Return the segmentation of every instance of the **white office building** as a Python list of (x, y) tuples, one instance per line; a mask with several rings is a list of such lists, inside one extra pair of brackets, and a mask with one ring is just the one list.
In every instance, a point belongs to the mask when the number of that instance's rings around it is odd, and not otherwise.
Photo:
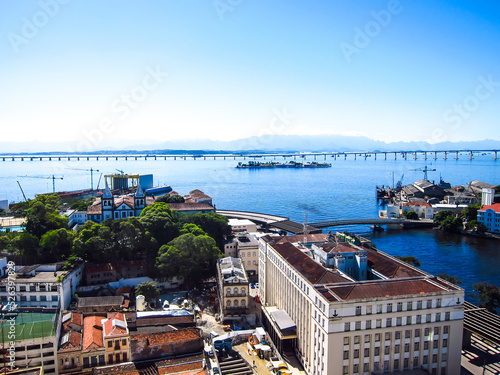
[(317, 242), (320, 235), (282, 237), (263, 236), (259, 244), (259, 296), (261, 300), (263, 322), (274, 344), (282, 354), (296, 356), (303, 366), (306, 373), (316, 375), (377, 374), (417, 370), (442, 375), (460, 374), (460, 364), (464, 308), (464, 290), (448, 282), (435, 277), (377, 250), (339, 241), (340, 237), (324, 235), (322, 243)]

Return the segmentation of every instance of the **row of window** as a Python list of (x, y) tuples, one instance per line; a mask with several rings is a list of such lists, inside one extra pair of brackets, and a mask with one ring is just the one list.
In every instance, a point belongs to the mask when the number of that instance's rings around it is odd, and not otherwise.
[[(247, 252), (247, 256), (246, 254), (247, 257), (252, 257), (250, 256), (256, 257), (256, 253), (254, 250), (253, 255), (251, 252)], [(240, 252), (240, 257), (245, 257), (245, 252)]]
[[(380, 314), (384, 312), (389, 313), (396, 311), (399, 312), (404, 311), (408, 311), (425, 309), (440, 308), (442, 305), (442, 301), (440, 298), (436, 300), (435, 307), (433, 302), (434, 300), (430, 299), (425, 301), (421, 300), (416, 301), (409, 301), (404, 304), (403, 302), (397, 302), (394, 307), (394, 303), (389, 303), (385, 305), (385, 311), (383, 311), (383, 304), (376, 304), (376, 313)], [(364, 314), (369, 315), (373, 313), (373, 305), (366, 305), (365, 309)], [(363, 315), (363, 306), (356, 306), (355, 311), (356, 316)]]
[[(406, 354), (410, 352), (410, 343), (405, 343), (401, 349), (401, 345), (397, 344), (392, 347), (389, 345), (384, 346), (384, 355), (390, 355), (392, 351), (392, 353), (397, 354), (401, 353), (402, 348)], [(415, 353), (421, 350), (429, 350), (430, 341), (423, 341), (423, 348), (420, 348), (420, 341), (413, 343), (414, 348), (413, 349)], [(363, 350), (363, 356), (366, 358), (370, 357), (372, 349), (371, 347), (365, 347)], [(381, 347), (373, 347), (373, 356), (380, 356)], [(353, 358), (355, 359), (360, 358), (360, 349), (353, 349)], [(343, 359), (345, 360), (349, 359), (350, 350), (344, 350), (343, 355)], [(439, 340), (433, 340), (432, 349), (439, 349)], [(448, 348), (448, 340), (443, 338), (443, 348)], [(445, 361), (447, 357), (447, 353), (443, 353), (442, 360)]]
[(241, 302), (238, 302), (238, 300), (233, 300), (233, 303), (231, 300), (227, 300), (226, 305), (227, 308), (236, 307), (240, 307), (245, 308), (246, 306), (246, 300), (242, 299)]
[[(362, 367), (363, 374), (369, 372), (375, 373), (388, 372), (390, 371), (390, 361), (387, 360), (383, 362), (383, 368), (381, 368), (380, 362), (374, 362), (372, 371), (369, 363), (359, 364), (354, 364), (352, 368), (352, 372), (349, 371), (349, 366), (343, 366), (343, 375), (352, 374), (359, 374)], [(416, 369), (422, 367), (426, 369), (429, 365), (429, 360), (428, 356), (423, 356), (421, 365), (419, 362), (419, 356), (414, 357), (412, 363), (410, 363), (410, 358), (403, 358), (403, 370)], [(393, 369), (400, 369), (400, 359), (394, 359), (393, 364)], [(447, 373), (446, 366), (442, 366), (440, 369), (440, 375), (446, 375)], [(434, 375), (438, 375), (438, 367), (433, 367), (430, 374)], [(432, 355), (432, 362), (434, 365), (438, 361), (437, 355)]]
[[(432, 331), (434, 336), (438, 336), (441, 331), (441, 327), (434, 327), (431, 332), (430, 326), (424, 329), (424, 337), (430, 336)], [(394, 331), (394, 339), (397, 340), (401, 339), (402, 331)], [(386, 332), (384, 335), (384, 339), (389, 342), (392, 338), (392, 332)], [(361, 339), (361, 335), (357, 335), (353, 337), (353, 344), (359, 344)], [(414, 329), (414, 337), (420, 337), (422, 329)], [(412, 330), (405, 330), (404, 333), (405, 338), (411, 338)], [(374, 338), (375, 342), (381, 341), (381, 333), (375, 333)], [(368, 334), (364, 336), (364, 342), (369, 344), (372, 335)], [(443, 326), (443, 336), (449, 333), (450, 326)], [(350, 337), (345, 336), (343, 340), (344, 345), (350, 345)]]
[[(45, 296), (47, 295), (39, 295), (41, 296), (34, 295), (30, 296), (22, 295), (20, 296), (16, 296), (16, 301), (19, 302), (19, 301), (26, 302), (55, 302), (59, 301), (59, 295)], [(3, 301), (8, 301), (8, 296), (0, 296), (0, 301), (5, 302)], [(36, 298), (39, 297), (39, 299)]]
[[(33, 292), (37, 291), (46, 292), (57, 292), (58, 290), (58, 286), (56, 285), (38, 284), (36, 285), (18, 285), (17, 291), (20, 292)], [(0, 292), (5, 292), (7, 291), (7, 287), (5, 285), (1, 285), (0, 288)]]
[[(402, 317), (390, 318), (386, 318), (384, 327), (388, 327), (418, 324), (436, 322), (444, 321), (448, 321), (452, 318), (450, 312), (446, 312), (444, 313), (440, 313), (410, 316)], [(356, 331), (362, 329), (362, 322), (359, 321), (354, 322), (344, 322), (344, 331), (351, 331), (353, 327)], [(367, 329), (382, 328), (382, 323), (383, 319), (376, 319), (374, 327), (371, 320), (365, 321), (365, 326), (363, 329)], [(431, 319), (434, 314), (434, 320)]]
[(227, 288), (226, 291), (226, 296), (230, 296), (233, 295), (237, 296), (240, 295), (245, 296), (246, 294), (246, 288), (244, 287), (241, 288), (241, 294), (239, 294), (239, 289), (238, 287), (234, 287), (232, 290), (232, 292), (230, 288)]

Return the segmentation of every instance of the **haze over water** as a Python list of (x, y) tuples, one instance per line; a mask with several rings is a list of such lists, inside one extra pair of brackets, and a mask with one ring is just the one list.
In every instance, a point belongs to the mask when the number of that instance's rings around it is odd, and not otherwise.
[[(423, 178), (423, 173), (411, 170), (425, 167), (436, 168), (437, 172), (429, 172), (429, 180), (438, 182), (440, 177), (454, 185), (465, 184), (473, 180), (479, 180), (496, 185), (500, 184), (500, 176), (497, 171), (500, 161), (494, 161), (492, 155), (475, 155), (472, 161), (464, 154), (456, 161), (450, 154), (448, 160), (429, 158), (425, 161), (421, 155), (416, 161), (410, 155), (406, 161), (398, 154), (398, 160), (394, 160), (394, 155), (388, 155), (388, 160), (359, 157), (355, 161), (351, 155), (348, 159), (327, 157), (326, 161), (332, 164), (332, 168), (304, 169), (270, 169), (250, 170), (234, 168), (241, 159), (213, 160), (133, 160), (65, 161), (1, 162), (0, 199), (19, 202), (23, 197), (16, 181), (20, 182), (27, 197), (32, 198), (39, 193), (52, 192), (52, 175), (64, 178), (55, 180), (56, 191), (86, 189), (90, 188), (90, 172), (79, 170), (94, 168), (94, 189), (101, 174), (111, 174), (121, 170), (129, 174), (153, 174), (155, 186), (167, 184), (182, 195), (194, 189), (199, 189), (211, 196), (218, 209), (255, 211), (285, 216), (302, 223), (306, 217), (308, 222), (330, 219), (359, 218), (377, 218), (379, 208), (375, 198), (375, 185), (393, 185), (404, 175), (404, 185)], [(473, 282), (486, 281), (500, 286), (500, 242), (446, 234), (433, 230), (419, 230), (399, 231), (370, 234), (368, 226), (326, 228), (324, 231), (346, 230), (370, 236), (379, 249), (392, 255), (413, 255), (421, 261), (422, 269), (436, 275), (443, 272), (460, 278), (466, 291), (466, 298), (474, 302), (467, 294), (471, 291)], [(18, 176), (49, 177), (44, 179)], [(98, 187), (104, 187), (104, 177)], [(318, 157), (316, 161), (323, 162), (323, 157)], [(313, 161), (309, 155), (306, 160)], [(275, 160), (270, 158), (256, 160)]]

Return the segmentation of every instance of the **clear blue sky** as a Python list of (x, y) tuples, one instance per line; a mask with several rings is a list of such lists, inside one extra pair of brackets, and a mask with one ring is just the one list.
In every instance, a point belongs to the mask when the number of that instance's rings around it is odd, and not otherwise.
[[(273, 132), (281, 134), (354, 134), (387, 141), (448, 141), (500, 139), (500, 3), (496, 1), (376, 1), (204, 0), (168, 1), (24, 0), (0, 2), (0, 122), (2, 126), (2, 141), (91, 141), (99, 146), (115, 140), (145, 143), (187, 138), (229, 140)], [(275, 113), (287, 112), (284, 120)]]

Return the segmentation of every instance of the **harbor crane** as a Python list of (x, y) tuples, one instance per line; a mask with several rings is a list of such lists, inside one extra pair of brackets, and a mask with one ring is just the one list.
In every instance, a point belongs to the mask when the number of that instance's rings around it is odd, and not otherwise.
[(73, 170), (90, 171), (91, 181), (91, 185), (90, 192), (92, 196), (93, 194), (93, 173), (95, 172), (99, 172), (99, 170), (94, 169), (91, 167), (90, 169), (80, 168), (69, 168)]
[(19, 186), (25, 201), (27, 202), (28, 201), (24, 192), (19, 181), (17, 181), (17, 182)]
[(423, 168), (410, 169), (410, 171), (422, 171), (424, 174), (424, 180), (429, 181), (428, 178), (427, 172), (432, 171), (436, 171), (436, 169), (432, 168), (430, 169), (426, 166)]
[(55, 177), (55, 175), (51, 175), (53, 176), (19, 176), (17, 177), (30, 178), (48, 179), (52, 179), (53, 187), (53, 193), (55, 193), (55, 180), (58, 179), (63, 180), (63, 177)]

